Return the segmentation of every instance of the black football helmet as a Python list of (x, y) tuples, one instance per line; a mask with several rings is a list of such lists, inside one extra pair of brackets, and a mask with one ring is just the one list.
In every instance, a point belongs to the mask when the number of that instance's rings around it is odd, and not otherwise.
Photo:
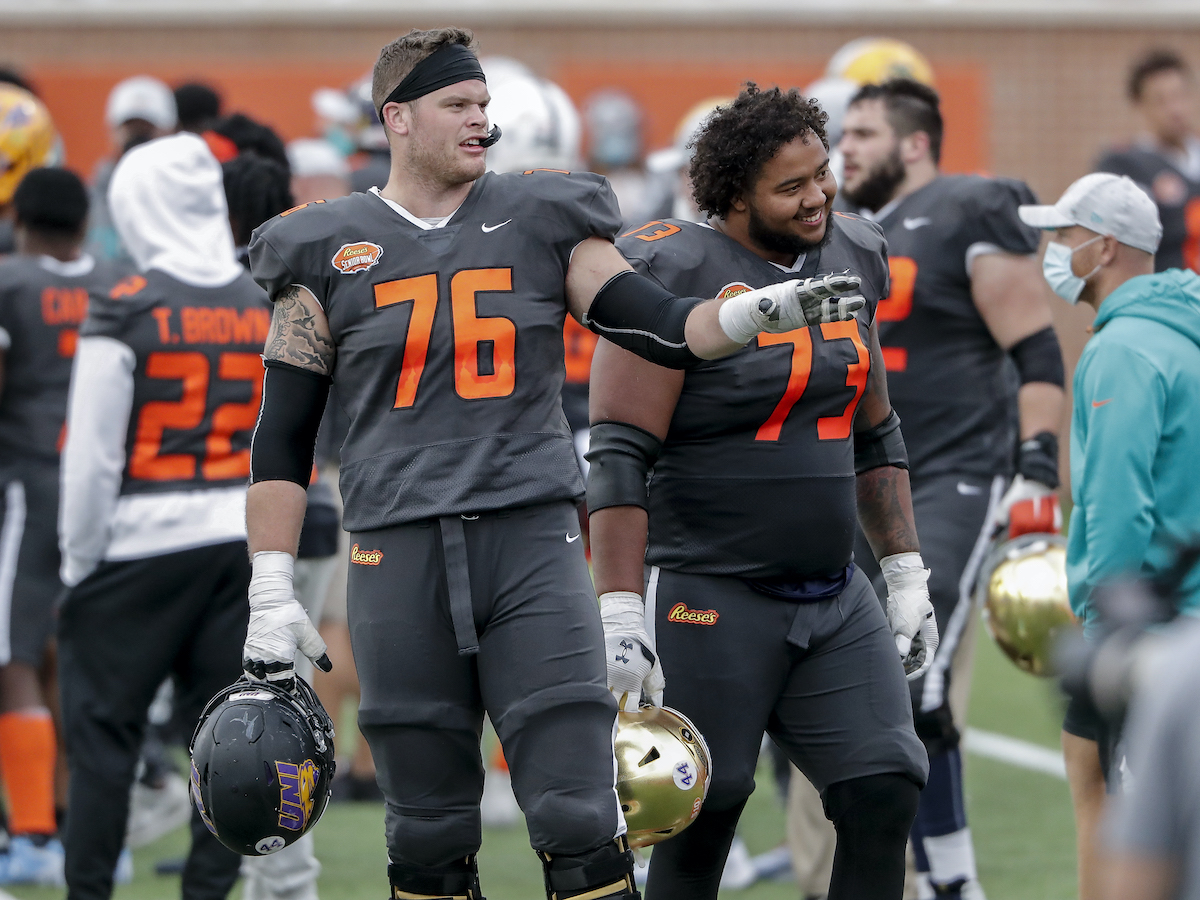
[(335, 765), (332, 721), (306, 681), (297, 677), (292, 691), (274, 684), (243, 678), (219, 692), (206, 706), (191, 741), (191, 795), (207, 828), (228, 848), (247, 857), (271, 854), (293, 843), (312, 828), (327, 806)]

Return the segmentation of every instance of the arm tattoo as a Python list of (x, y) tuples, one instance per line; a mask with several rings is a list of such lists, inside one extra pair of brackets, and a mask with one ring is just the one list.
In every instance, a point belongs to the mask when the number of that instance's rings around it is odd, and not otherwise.
[(856, 487), (859, 523), (877, 558), (897, 553), (919, 550), (919, 542), (916, 530), (907, 471), (893, 466), (881, 466), (862, 473), (856, 477)]
[(263, 357), (326, 375), (331, 375), (336, 357), (336, 348), (323, 314), (313, 310), (315, 302), (299, 285), (290, 285), (275, 296), (272, 320)]

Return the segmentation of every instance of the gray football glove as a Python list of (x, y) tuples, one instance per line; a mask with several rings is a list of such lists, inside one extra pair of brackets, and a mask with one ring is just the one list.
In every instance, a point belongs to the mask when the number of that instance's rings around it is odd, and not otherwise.
[(761, 332), (782, 333), (805, 327), (850, 319), (866, 302), (858, 292), (862, 278), (847, 272), (823, 275), (803, 280), (790, 280), (740, 294), (725, 300), (718, 312), (719, 322), (725, 334), (733, 341), (744, 344)]
[(603, 593), (599, 598), (601, 617), (604, 631), (608, 686), (622, 710), (632, 712), (637, 711), (642, 695), (654, 706), (661, 705), (665, 684), (662, 667), (646, 629), (643, 599), (638, 594), (624, 591)]
[(939, 641), (938, 628), (927, 585), (930, 572), (925, 568), (919, 552), (906, 552), (883, 557), (879, 562), (887, 587), (886, 615), (908, 680), (912, 680), (923, 674), (933, 662)]

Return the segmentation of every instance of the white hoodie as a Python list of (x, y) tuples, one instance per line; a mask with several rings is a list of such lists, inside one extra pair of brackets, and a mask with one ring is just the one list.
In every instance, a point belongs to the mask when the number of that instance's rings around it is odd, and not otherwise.
[[(136, 559), (244, 538), (245, 486), (119, 496), (126, 459), (125, 444), (133, 400), (136, 356), (132, 348), (114, 338), (93, 336), (80, 338), (73, 365), (62, 467), (59, 527), (63, 582), (70, 587), (85, 578), (101, 560)], [(141, 271), (156, 269), (195, 287), (213, 288), (229, 284), (241, 274), (229, 226), (221, 167), (202, 139), (190, 133), (156, 139), (126, 152), (115, 169), (109, 187), (109, 207), (122, 240)]]

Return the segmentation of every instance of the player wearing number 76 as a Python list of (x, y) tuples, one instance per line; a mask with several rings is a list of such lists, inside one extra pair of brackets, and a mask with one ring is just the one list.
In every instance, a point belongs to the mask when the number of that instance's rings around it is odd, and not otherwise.
[[(236, 260), (219, 164), (199, 137), (180, 134), (151, 142), (128, 152), (113, 172), (108, 198), (115, 222), (140, 271), (101, 295), (93, 292), (78, 343), (70, 387), (59, 522), (63, 581), (70, 589), (60, 610), (58, 634), (63, 723), (70, 768), (70, 812), (65, 837), (67, 895), (75, 900), (107, 900), (125, 834), (129, 795), (150, 703), (164, 678), (176, 676), (176, 711), (189, 734), (210, 696), (237, 678), (248, 616), (244, 597), (250, 579), (244, 520), (250, 437), (259, 410), (262, 369), (260, 348), (270, 322), (266, 296)], [(217, 841), (193, 810), (192, 847), (183, 875), (183, 896), (223, 898), (237, 878), (240, 858)]]
[[(760, 741), (765, 730), (823, 794), (826, 813), (839, 833), (829, 900), (900, 900), (906, 840), (927, 771), (926, 755), (914, 729), (904, 674), (919, 674), (933, 659), (938, 637), (912, 515), (904, 443), (888, 398), (875, 321), (876, 306), (888, 291), (886, 246), (879, 227), (856, 216), (831, 213), (837, 187), (829, 168), (824, 111), (795, 92), (749, 87), (730, 105), (716, 110), (698, 133), (690, 176), (707, 224), (668, 220), (622, 235), (617, 246), (636, 269), (674, 293), (729, 296), (821, 270), (848, 270), (859, 276), (865, 305), (853, 319), (765, 335), (731, 356), (676, 373), (659, 368), (602, 339), (592, 365), (589, 493), (594, 571), (603, 609), (642, 610), (644, 561), (651, 566), (644, 588), (645, 617), (665, 674), (664, 702), (688, 716), (708, 740), (714, 766), (709, 796), (692, 826), (654, 849), (647, 893), (656, 900), (714, 900), (738, 817), (753, 788)], [(888, 575), (886, 611), (851, 556), (857, 518)]]
[(612, 245), (621, 220), (612, 190), (601, 176), (551, 171), (485, 173), (487, 147), (502, 137), (487, 125), (488, 88), (469, 31), (449, 28), (411, 32), (383, 48), (373, 72), (372, 96), (391, 147), (391, 175), (383, 189), (291, 211), (261, 226), (250, 243), (251, 270), (275, 301), (261, 416), (254, 438), (247, 517), (254, 572), (244, 666), (255, 679), (290, 679), (296, 648), (318, 658), (322, 647), (290, 587), (316, 427), (331, 387), (352, 421), (340, 454), (345, 527), (352, 533), (347, 613), (362, 691), (359, 722), (373, 752), (387, 808), (388, 875), (394, 898), (481, 897), (476, 870), (483, 776), (478, 744), (485, 710), (497, 728), (534, 847), (543, 861), (548, 896), (636, 898), (622, 814), (615, 795), (612, 736), (617, 707), (609, 688), (640, 688), (654, 661), (637, 618), (621, 630), (606, 681), (605, 635), (581, 545), (575, 503), (584, 490), (560, 399), (564, 376), (563, 323), (568, 313), (600, 333), (667, 366), (686, 367), (735, 351), (760, 332), (849, 319), (862, 300), (841, 298), (859, 279), (836, 274), (804, 284), (794, 279), (718, 303), (679, 297), (635, 273)]

